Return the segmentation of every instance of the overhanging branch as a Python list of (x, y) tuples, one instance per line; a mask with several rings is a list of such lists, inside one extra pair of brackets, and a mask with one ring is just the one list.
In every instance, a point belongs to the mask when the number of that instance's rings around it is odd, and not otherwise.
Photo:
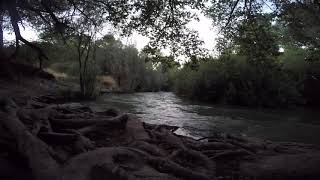
[(19, 47), (19, 41), (23, 42), (25, 44), (31, 48), (37, 51), (40, 62), (43, 58), (48, 59), (48, 58), (40, 48), (27, 40), (26, 39), (22, 37), (18, 23), (20, 18), (20, 17), (17, 11), (16, 7), (16, 3), (17, 2), (13, 1), (9, 3), (8, 4), (8, 11), (10, 16), (11, 24), (13, 28), (15, 34), (16, 40), (16, 53)]
[(225, 26), (225, 28), (227, 28), (232, 20), (234, 12), (240, 0), (237, 0), (233, 6), (229, 15), (227, 22)]

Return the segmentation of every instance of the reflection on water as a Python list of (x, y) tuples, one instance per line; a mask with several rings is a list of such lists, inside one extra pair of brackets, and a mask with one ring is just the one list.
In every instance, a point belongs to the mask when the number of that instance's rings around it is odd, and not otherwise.
[(199, 137), (200, 136), (209, 136), (216, 132), (224, 132), (259, 137), (277, 141), (291, 141), (320, 144), (320, 120), (318, 120), (320, 112), (313, 110), (262, 110), (234, 107), (230, 107), (211, 105), (184, 100), (169, 92), (160, 92), (156, 93), (145, 93), (123, 94), (107, 94), (101, 97), (95, 102), (90, 103), (90, 106), (97, 109), (104, 109), (110, 107), (116, 107), (135, 114), (144, 121), (149, 123), (175, 125), (183, 128), (178, 130), (178, 133)]

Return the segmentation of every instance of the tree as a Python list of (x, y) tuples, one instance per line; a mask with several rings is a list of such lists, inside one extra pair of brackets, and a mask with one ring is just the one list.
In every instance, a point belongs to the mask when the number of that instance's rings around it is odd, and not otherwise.
[(89, 84), (88, 79), (90, 75), (88, 72), (88, 64), (91, 59), (93, 45), (93, 42), (92, 37), (87, 35), (83, 33), (80, 34), (75, 36), (76, 41), (76, 45), (75, 45), (77, 50), (79, 70), (79, 80), (80, 88), (82, 95), (82, 96), (86, 97), (91, 96), (93, 92), (92, 90), (88, 92)]
[(310, 0), (286, 1), (273, 0), (269, 1), (263, 0), (234, 0), (230, 1), (216, 0), (211, 0), (211, 6), (206, 9), (206, 14), (212, 18), (216, 26), (220, 27), (220, 33), (224, 38), (219, 40), (218, 50), (223, 51), (231, 47), (233, 43), (231, 39), (239, 33), (239, 25), (246, 21), (250, 22), (253, 19), (267, 13), (276, 19), (272, 20), (280, 22), (282, 27), (285, 27), (286, 31), (284, 35), (288, 38), (285, 39), (286, 43), (290, 42), (298, 46), (304, 46), (314, 53), (309, 59), (319, 59), (319, 39), (320, 5), (318, 1)]
[[(246, 53), (254, 52), (258, 49), (255, 47), (263, 48), (260, 46), (264, 46), (265, 41), (269, 41), (272, 39), (268, 39), (268, 35), (270, 35), (271, 23), (273, 17), (271, 13), (267, 14), (263, 12), (263, 8), (266, 3), (264, 0), (240, 0), (224, 1), (213, 1), (212, 5), (206, 10), (207, 15), (211, 17), (215, 25), (220, 28), (220, 35), (218, 39), (217, 48), (219, 52), (236, 51), (241, 54)], [(235, 46), (241, 46), (239, 48)]]
[(310, 54), (307, 59), (310, 60), (320, 60), (320, 6), (319, 2), (315, 1), (301, 1), (303, 2), (297, 1), (299, 2), (288, 2), (281, 5), (281, 10), (279, 13), (279, 22), (286, 31), (285, 32), (284, 36), (287, 37), (286, 40), (297, 46), (302, 47), (302, 46), (310, 51)]
[[(75, 40), (75, 46), (77, 50), (78, 61), (79, 69), (79, 79), (80, 89), (83, 97), (93, 97), (96, 87), (96, 77), (97, 73), (93, 69), (95, 65), (94, 60), (95, 62), (96, 44), (95, 46), (96, 36), (99, 28), (101, 28), (103, 21), (89, 21), (89, 19), (85, 17), (81, 18), (78, 18), (74, 24), (73, 22), (73, 26), (76, 27), (74, 32), (72, 34)], [(99, 16), (99, 12), (91, 12), (91, 16), (95, 19)]]
[[(129, 34), (135, 30), (151, 38), (150, 44), (154, 46), (158, 45), (162, 47), (167, 47), (168, 45), (173, 49), (178, 49), (178, 52), (189, 52), (189, 47), (198, 48), (200, 44), (198, 38), (197, 33), (187, 28), (186, 24), (197, 17), (195, 13), (190, 12), (190, 8), (195, 9), (203, 7), (203, 1), (194, 1), (190, 0), (186, 1), (175, 1), (171, 0), (161, 1), (155, 1), (151, 0), (143, 1), (137, 1), (133, 0), (127, 1), (118, 1), (96, 0), (91, 1), (85, 0), (74, 1), (74, 0), (57, 1), (45, 0), (2, 0), (1, 9), (5, 18), (10, 19), (11, 24), (16, 38), (16, 48), (18, 49), (20, 41), (36, 50), (40, 58), (47, 58), (42, 50), (22, 37), (20, 32), (19, 23), (30, 23), (39, 30), (46, 31), (53, 29), (58, 33), (63, 34), (77, 29), (71, 24), (79, 18), (85, 18), (93, 23), (102, 23), (107, 22), (120, 29), (123, 34)], [(99, 12), (99, 16), (92, 16), (92, 14)]]
[(211, 6), (206, 9), (206, 14), (212, 18), (215, 25), (219, 27), (220, 27), (220, 31), (226, 31), (224, 32), (230, 31), (239, 24), (241, 20), (247, 20), (251, 18), (255, 15), (259, 14), (262, 12), (263, 6), (266, 2), (263, 0), (233, 0), (229, 1), (219, 0), (212, 0), (211, 2)]
[(176, 61), (176, 60), (173, 55), (168, 55), (170, 56), (163, 55), (163, 53), (161, 53), (160, 49), (156, 48), (153, 48), (149, 46), (145, 46), (142, 51), (146, 56), (146, 62), (153, 62), (151, 63), (158, 65), (156, 64), (160, 64), (162, 65), (162, 69), (164, 72), (168, 72), (168, 70), (175, 67), (179, 67), (180, 65), (180, 63)]
[(0, 55), (3, 55), (1, 54), (3, 51), (4, 42), (3, 37), (3, 23), (4, 19), (3, 18), (4, 14), (2, 2), (1, 0), (0, 5)]
[(238, 32), (237, 36), (233, 37), (234, 45), (237, 46), (237, 50), (239, 55), (243, 55), (247, 56), (252, 61), (256, 60), (263, 61), (269, 57), (275, 57), (279, 55), (279, 45), (278, 38), (275, 27), (273, 27), (271, 23), (273, 18), (268, 15), (257, 15), (245, 21), (238, 26)]
[[(169, 59), (159, 54), (155, 60), (152, 56), (148, 56), (144, 53), (140, 53), (133, 45), (123, 45), (120, 41), (115, 39), (112, 35), (107, 35), (97, 41), (97, 45), (96, 58), (98, 66), (101, 68), (103, 75), (109, 75), (113, 77), (117, 82), (119, 88), (123, 91), (156, 91), (160, 90), (165, 78), (161, 78), (167, 70), (171, 67), (170, 63), (174, 63), (173, 59)], [(161, 62), (166, 63), (165, 67), (161, 68), (158, 66), (165, 65)]]

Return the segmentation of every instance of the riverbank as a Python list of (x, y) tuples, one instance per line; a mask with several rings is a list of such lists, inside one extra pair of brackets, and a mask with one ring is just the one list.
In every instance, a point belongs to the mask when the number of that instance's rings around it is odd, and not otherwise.
[(90, 179), (94, 180), (101, 179), (250, 179), (320, 179), (320, 150), (319, 146), (297, 143), (277, 143), (261, 139), (237, 136), (218, 132), (215, 136), (199, 139), (195, 139), (175, 134), (178, 127), (163, 125), (155, 125), (144, 123), (137, 119), (135, 115), (121, 112), (114, 109), (107, 109), (97, 112), (87, 106), (67, 100), (57, 92), (61, 86), (57, 82), (41, 78), (32, 77), (29, 79), (24, 77), (22, 82), (2, 80), (1, 98), (1, 148), (0, 168), (0, 179)]

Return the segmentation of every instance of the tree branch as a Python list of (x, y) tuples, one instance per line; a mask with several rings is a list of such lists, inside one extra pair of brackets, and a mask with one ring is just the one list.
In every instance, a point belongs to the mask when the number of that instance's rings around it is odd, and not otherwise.
[(20, 17), (16, 9), (16, 2), (14, 1), (10, 1), (10, 3), (8, 3), (8, 9), (10, 17), (12, 27), (13, 27), (15, 33), (16, 41), (16, 53), (19, 47), (19, 41), (21, 41), (25, 44), (38, 52), (38, 56), (41, 61), (42, 59), (43, 58), (48, 59), (48, 58), (41, 49), (37, 46), (33, 44), (21, 36), (20, 29), (18, 23)]
[(229, 17), (225, 26), (226, 29), (229, 25), (232, 19), (233, 15), (234, 12), (240, 0), (237, 0), (232, 8), (230, 13), (229, 16)]

